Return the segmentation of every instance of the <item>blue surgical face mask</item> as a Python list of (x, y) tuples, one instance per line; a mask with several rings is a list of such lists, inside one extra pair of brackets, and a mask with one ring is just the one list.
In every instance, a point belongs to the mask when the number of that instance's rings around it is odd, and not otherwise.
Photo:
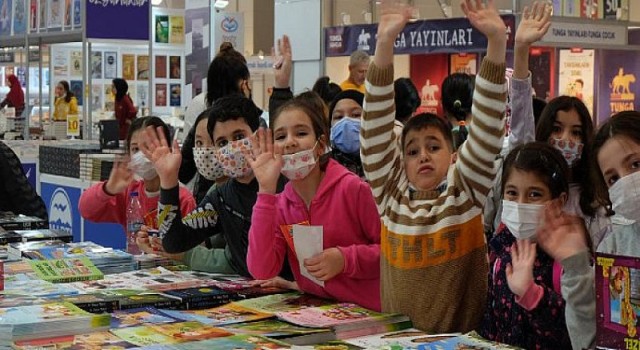
[(332, 143), (337, 149), (346, 154), (355, 154), (359, 152), (360, 146), (360, 141), (359, 137), (361, 124), (359, 119), (357, 119), (345, 116), (334, 125), (331, 129), (331, 135), (330, 135)]

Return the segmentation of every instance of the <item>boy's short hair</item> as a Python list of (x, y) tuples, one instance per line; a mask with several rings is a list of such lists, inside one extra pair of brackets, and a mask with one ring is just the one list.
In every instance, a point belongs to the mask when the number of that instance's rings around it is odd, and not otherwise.
[(256, 106), (252, 100), (240, 94), (234, 94), (220, 98), (214, 103), (212, 107), (203, 112), (208, 114), (207, 130), (210, 136), (212, 136), (217, 122), (225, 122), (231, 120), (243, 119), (248, 124), (252, 131), (256, 131), (259, 127), (260, 123), (260, 115), (262, 114), (262, 110)]
[(406, 137), (409, 131), (419, 131), (431, 127), (438, 129), (443, 135), (443, 136), (452, 152), (454, 150), (452, 133), (450, 124), (436, 115), (431, 113), (421, 113), (409, 119), (402, 130), (401, 143), (402, 150), (404, 151)]

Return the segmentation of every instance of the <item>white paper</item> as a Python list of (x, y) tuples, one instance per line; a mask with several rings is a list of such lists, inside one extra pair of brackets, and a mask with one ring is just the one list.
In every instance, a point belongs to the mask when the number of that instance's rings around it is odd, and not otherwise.
[(322, 252), (323, 250), (323, 226), (293, 225), (293, 237), (294, 247), (298, 260), (301, 274), (315, 283), (323, 287), (324, 287), (324, 282), (317, 279), (311, 275), (303, 264), (304, 260), (312, 257)]

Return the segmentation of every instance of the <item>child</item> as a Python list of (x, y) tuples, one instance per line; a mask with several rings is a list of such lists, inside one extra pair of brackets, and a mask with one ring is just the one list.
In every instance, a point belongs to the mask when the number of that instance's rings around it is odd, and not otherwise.
[(489, 244), (492, 270), (489, 276), (489, 291), (481, 335), (488, 339), (528, 349), (541, 348), (569, 348), (569, 338), (566, 328), (564, 316), (564, 301), (560, 292), (561, 267), (544, 250), (538, 249), (532, 241), (535, 237), (540, 215), (546, 203), (552, 200), (566, 201), (568, 190), (568, 171), (566, 163), (558, 151), (544, 143), (529, 143), (515, 148), (507, 157), (503, 165), (502, 184), (503, 203), (502, 224)]
[[(342, 302), (352, 302), (374, 310), (380, 310), (379, 280), (379, 247), (380, 223), (369, 186), (357, 176), (332, 159), (327, 158), (325, 152), (329, 136), (321, 111), (314, 109), (303, 99), (295, 99), (280, 107), (273, 120), (274, 132), (259, 130), (258, 135), (258, 147), (254, 148), (253, 157), (246, 155), (259, 183), (258, 199), (254, 207), (249, 239), (249, 249), (247, 261), (251, 274), (258, 279), (274, 278), (287, 258), (291, 266), (297, 283), (301, 290), (321, 297), (336, 299)], [(302, 223), (323, 228), (323, 252), (301, 262), (297, 259), (289, 226)], [(276, 183), (281, 173), (288, 178), (289, 182), (281, 194), (276, 195)], [(302, 269), (325, 285), (320, 285), (303, 275)]]
[(361, 138), (361, 154), (366, 176), (372, 187), (379, 213), (383, 221), (381, 236), (381, 286), (383, 311), (404, 313), (411, 318), (416, 328), (435, 333), (471, 331), (479, 326), (486, 303), (488, 264), (481, 216), (487, 193), (493, 184), (495, 172), (493, 164), (502, 144), (506, 89), (504, 79), (506, 44), (506, 28), (492, 1), (486, 6), (475, 7), (476, 2), (468, 1), (462, 3), (462, 8), (473, 25), (488, 37), (487, 53), (476, 81), (472, 121), (468, 139), (459, 150), (455, 166), (451, 130), (447, 122), (433, 115), (423, 114), (409, 119), (399, 139), (394, 132), (393, 59), (393, 45), (397, 36), (410, 18), (411, 8), (387, 0), (382, 2), (376, 52), (368, 73)]
[[(145, 217), (144, 216), (145, 225), (152, 228), (158, 228), (157, 219), (158, 202), (160, 191), (160, 180), (154, 166), (139, 150), (144, 128), (148, 126), (157, 127), (162, 130), (162, 136), (168, 142), (170, 138), (169, 129), (161, 119), (156, 117), (135, 118), (129, 129), (126, 139), (126, 145), (130, 161), (126, 162), (116, 162), (107, 181), (92, 186), (82, 193), (79, 202), (79, 211), (83, 218), (95, 222), (119, 223), (123, 226), (125, 233), (127, 222), (126, 213), (131, 192), (137, 192)], [(195, 208), (195, 202), (190, 192), (185, 188), (179, 187), (179, 199), (183, 212), (187, 213)], [(134, 180), (134, 174), (139, 178)]]
[[(224, 175), (230, 177), (228, 181), (208, 192), (196, 209), (183, 218), (178, 200), (178, 173), (181, 162), (181, 155), (178, 148), (170, 149), (164, 139), (158, 137), (155, 130), (147, 130), (142, 150), (155, 164), (159, 174), (161, 188), (159, 221), (163, 247), (170, 254), (185, 252), (193, 248), (217, 234), (222, 234), (226, 243), (225, 249), (213, 249), (206, 262), (194, 262), (192, 258), (190, 264), (209, 265), (206, 271), (226, 273), (236, 273), (246, 277), (250, 276), (247, 266), (248, 233), (251, 225), (251, 211), (256, 201), (258, 189), (258, 184), (241, 151), (252, 145), (251, 137), (258, 128), (261, 111), (250, 99), (240, 95), (230, 95), (218, 99), (212, 108), (207, 110), (208, 118), (207, 128), (215, 149), (217, 158), (222, 164)], [(285, 278), (290, 277), (287, 265), (282, 271), (278, 270), (274, 275), (282, 273)], [(278, 191), (283, 188), (282, 180), (275, 185)]]

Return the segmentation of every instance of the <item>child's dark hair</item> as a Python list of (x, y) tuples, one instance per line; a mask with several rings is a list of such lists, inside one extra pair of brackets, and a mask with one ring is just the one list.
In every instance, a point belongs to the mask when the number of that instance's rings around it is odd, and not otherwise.
[(324, 76), (317, 79), (312, 88), (312, 91), (316, 92), (324, 101), (328, 106), (334, 99), (342, 90), (338, 84), (331, 82), (329, 76)]
[(402, 150), (404, 151), (406, 136), (411, 131), (419, 131), (431, 127), (438, 129), (443, 135), (451, 151), (453, 151), (453, 141), (450, 124), (443, 119), (431, 113), (421, 113), (409, 119), (402, 130), (401, 143)]
[(311, 91), (305, 91), (294, 97), (297, 99), (301, 99), (307, 102), (313, 109), (322, 111), (324, 119), (327, 129), (330, 129), (331, 122), (331, 118), (329, 115), (329, 107), (325, 101), (321, 97), (317, 92)]
[(171, 146), (171, 135), (169, 127), (158, 117), (152, 116), (147, 116), (145, 117), (135, 118), (130, 125), (126, 139), (126, 145), (127, 153), (129, 153), (131, 139), (134, 133), (140, 130), (142, 130), (149, 126), (153, 126), (154, 130), (158, 127), (162, 127), (164, 133), (167, 141), (167, 144)]
[(549, 189), (553, 199), (558, 198), (563, 192), (568, 194), (569, 188), (568, 180), (569, 174), (568, 165), (560, 152), (548, 143), (538, 142), (533, 142), (518, 146), (511, 151), (507, 156), (504, 162), (502, 172), (502, 182), (501, 193), (504, 194), (505, 186), (513, 169), (535, 173), (540, 179)]
[(608, 121), (601, 125), (594, 139), (593, 146), (593, 165), (598, 175), (598, 186), (604, 191), (608, 192), (606, 183), (601, 169), (597, 160), (598, 154), (604, 144), (610, 139), (617, 136), (627, 137), (640, 145), (640, 112), (636, 111), (623, 111), (612, 116)]
[(217, 122), (225, 122), (231, 120), (243, 119), (248, 124), (252, 131), (256, 131), (259, 127), (260, 123), (260, 116), (262, 112), (255, 104), (252, 100), (240, 94), (234, 94), (222, 97), (215, 101), (212, 107), (202, 113), (207, 113), (208, 117), (207, 128), (209, 134), (213, 139), (213, 132)]
[(445, 78), (442, 84), (441, 92), (443, 108), (448, 117), (455, 119), (458, 123), (459, 127), (454, 144), (456, 149), (462, 145), (468, 136), (468, 130), (465, 123), (466, 118), (471, 113), (473, 100), (473, 93), (475, 85), (475, 77), (464, 73), (454, 73)]
[(537, 124), (543, 111), (547, 104), (548, 103), (544, 100), (540, 98), (536, 97), (532, 97), (532, 103), (534, 118), (534, 125), (538, 125)]
[(210, 64), (208, 69), (207, 78), (207, 83), (206, 102), (208, 106), (212, 106), (215, 101), (220, 98), (227, 95), (242, 92), (238, 82), (244, 80), (248, 80), (250, 76), (246, 60), (242, 54), (234, 49), (230, 43), (226, 42), (220, 46), (220, 50)]
[(551, 100), (544, 109), (536, 125), (536, 141), (548, 143), (554, 129), (558, 111), (568, 112), (572, 110), (576, 111), (579, 117), (581, 124), (581, 140), (583, 147), (581, 158), (573, 168), (571, 173), (572, 177), (571, 181), (580, 185), (580, 207), (583, 213), (588, 216), (594, 216), (598, 207), (610, 208), (611, 203), (608, 197), (608, 192), (603, 190), (595, 185), (598, 181), (597, 171), (592, 162), (592, 150), (594, 138), (594, 128), (590, 113), (585, 105), (580, 99), (570, 96), (560, 96)]
[(417, 109), (420, 105), (420, 98), (417, 89), (410, 78), (398, 78), (394, 83), (394, 87), (395, 97), (394, 97), (396, 108), (396, 120), (405, 123)]
[[(318, 141), (324, 135), (326, 145), (329, 141), (329, 129), (328, 127), (322, 111), (314, 107), (307, 99), (296, 96), (278, 108), (273, 119), (273, 123), (271, 127), (274, 131), (279, 116), (285, 111), (294, 110), (299, 110), (306, 114), (310, 119), (315, 136)], [(327, 153), (322, 157), (321, 157), (319, 162), (321, 171), (325, 171), (329, 158), (329, 153)]]

